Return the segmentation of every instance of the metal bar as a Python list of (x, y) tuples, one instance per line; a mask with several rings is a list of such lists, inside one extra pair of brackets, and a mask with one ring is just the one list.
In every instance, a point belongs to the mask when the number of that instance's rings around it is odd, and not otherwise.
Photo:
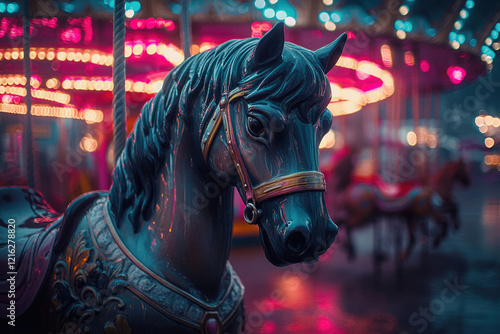
[(125, 81), (126, 73), (125, 66), (126, 64), (124, 51), (125, 39), (125, 0), (115, 0), (113, 27), (114, 31), (113, 44), (113, 55), (114, 59), (113, 68), (113, 107), (114, 129), (114, 157), (116, 162), (121, 154), (125, 146), (126, 136), (126, 110)]
[(28, 186), (34, 188), (35, 188), (35, 166), (33, 144), (33, 132), (32, 128), (33, 122), (31, 112), (32, 103), (31, 84), (31, 63), (29, 53), (30, 55), (30, 21), (29, 0), (23, 0), (23, 47), (24, 57), (23, 61), (24, 69), (24, 74), (26, 78), (26, 85), (25, 83), (26, 92), (25, 101), (27, 109), (25, 122), (24, 135), (25, 153), (26, 157), (27, 175)]
[(182, 46), (184, 54), (184, 58), (186, 59), (190, 57), (191, 37), (191, 23), (190, 19), (189, 10), (190, 0), (181, 0), (181, 15), (180, 19), (181, 29), (181, 38)]

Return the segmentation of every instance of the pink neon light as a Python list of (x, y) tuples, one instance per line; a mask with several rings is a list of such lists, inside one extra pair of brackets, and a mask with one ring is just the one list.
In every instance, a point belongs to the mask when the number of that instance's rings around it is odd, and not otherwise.
[(447, 73), (450, 79), (450, 80), (453, 84), (457, 84), (461, 83), (464, 78), (466, 74), (466, 70), (458, 66), (451, 66), (447, 69)]
[(350, 39), (354, 39), (356, 38), (356, 34), (354, 32), (348, 31), (347, 34), (347, 38)]
[(424, 72), (428, 72), (430, 69), (430, 65), (428, 61), (426, 60), (422, 60), (420, 63), (420, 69)]
[(267, 22), (254, 22), (251, 27), (252, 31), (252, 32), (251, 36), (260, 38), (263, 34), (271, 29), (271, 24)]
[(262, 327), (262, 333), (270, 334), (275, 333), (277, 329), (277, 325), (274, 322), (270, 321), (265, 321)]
[(155, 27), (155, 19), (153, 18), (148, 18), (146, 21), (146, 28), (149, 29), (154, 29)]
[(146, 19), (134, 19), (125, 22), (127, 26), (134, 30), (143, 29), (158, 29), (163, 28), (167, 30), (167, 31), (171, 31), (175, 29), (175, 23), (171, 20), (167, 20), (159, 18), (157, 19), (151, 18)]
[(81, 38), (81, 29), (79, 28), (67, 28), (69, 29), (62, 30), (60, 34), (60, 36), (61, 40), (67, 43), (76, 43), (80, 42)]
[(91, 17), (85, 17), (83, 25), (84, 33), (85, 31), (84, 38), (84, 42), (87, 44), (91, 42), (93, 38), (93, 34), (92, 19)]
[(327, 317), (323, 317), (323, 316), (318, 318), (318, 331), (321, 332), (326, 332), (332, 330), (333, 326), (333, 322), (329, 319)]
[(54, 17), (50, 19), (45, 18), (39, 19), (32, 19), (31, 22), (32, 25), (36, 25), (48, 27), (52, 28), (56, 28), (57, 26), (57, 18)]

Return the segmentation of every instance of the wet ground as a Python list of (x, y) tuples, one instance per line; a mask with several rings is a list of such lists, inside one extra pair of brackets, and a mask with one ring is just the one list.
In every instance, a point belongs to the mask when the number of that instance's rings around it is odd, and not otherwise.
[(413, 254), (408, 258), (399, 274), (394, 261), (394, 229), (396, 222), (388, 221), (382, 223), (383, 248), (389, 258), (382, 264), (378, 274), (374, 269), (372, 252), (373, 244), (373, 227), (367, 227), (356, 232), (354, 240), (358, 250), (358, 258), (351, 262), (347, 260), (346, 254), (337, 241), (328, 253), (316, 264), (277, 268), (268, 263), (260, 246), (232, 249), (231, 261), (246, 287), (247, 333), (384, 333), (495, 334), (500, 333), (500, 181), (498, 175), (476, 175), (469, 190), (457, 189), (462, 225), (458, 231), (452, 231), (437, 249), (431, 249), (423, 240)]

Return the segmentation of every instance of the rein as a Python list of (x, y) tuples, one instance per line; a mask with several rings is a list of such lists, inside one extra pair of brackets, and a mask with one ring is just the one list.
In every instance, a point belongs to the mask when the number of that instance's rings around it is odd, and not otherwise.
[(259, 203), (275, 197), (298, 192), (307, 191), (326, 191), (326, 183), (323, 173), (316, 171), (309, 171), (293, 173), (285, 176), (275, 177), (255, 187), (252, 184), (234, 134), (233, 122), (229, 106), (236, 103), (242, 99), (249, 90), (248, 88), (236, 88), (228, 94), (224, 93), (214, 114), (208, 123), (203, 133), (201, 147), (202, 153), (205, 161), (208, 165), (208, 155), (216, 135), (222, 124), (223, 124), (226, 139), (232, 159), (234, 163), (242, 185), (245, 192), (245, 208), (243, 213), (245, 221), (250, 224), (257, 224), (259, 215), (263, 212), (256, 207)]

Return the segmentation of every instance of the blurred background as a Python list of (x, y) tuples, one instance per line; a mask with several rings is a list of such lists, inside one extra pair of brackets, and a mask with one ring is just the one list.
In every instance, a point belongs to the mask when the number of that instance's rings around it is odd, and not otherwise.
[[(286, 40), (313, 50), (327, 44), (346, 31), (349, 37), (342, 57), (328, 76), (331, 82), (333, 126), (320, 145), (320, 164), (328, 183), (327, 204), (332, 218), (341, 228), (334, 246), (316, 263), (277, 268), (268, 263), (261, 248), (257, 229), (242, 222), (242, 201), (235, 197), (234, 246), (230, 258), (246, 287), (247, 333), (499, 333), (500, 327), (500, 71), (495, 60), (500, 48), (500, 2), (483, 0), (254, 0), (126, 1), (126, 127), (130, 131), (144, 103), (158, 92), (166, 75), (188, 56), (204, 52), (228, 40), (263, 36), (278, 20), (286, 24)], [(55, 209), (62, 213), (70, 201), (84, 192), (109, 188), (114, 161), (112, 90), (114, 0), (50, 0), (30, 1), (30, 36), (32, 137), (26, 130), (26, 79), (23, 68), (23, 4), (16, 0), (0, 0), (0, 186), (27, 185), (31, 169), (35, 186)]]

